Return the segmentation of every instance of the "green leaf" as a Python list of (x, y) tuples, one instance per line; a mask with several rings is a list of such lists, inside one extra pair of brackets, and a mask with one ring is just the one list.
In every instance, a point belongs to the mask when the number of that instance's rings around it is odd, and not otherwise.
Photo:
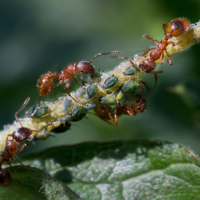
[[(49, 172), (57, 180), (56, 183), (62, 185), (62, 182), (67, 184), (69, 188), (79, 195), (82, 199), (89, 200), (101, 200), (112, 199), (117, 200), (125, 199), (144, 200), (148, 199), (177, 200), (193, 200), (200, 199), (200, 163), (198, 158), (191, 150), (184, 146), (177, 144), (173, 144), (165, 142), (141, 140), (135, 140), (131, 141), (121, 141), (101, 143), (91, 142), (68, 146), (63, 146), (51, 148), (37, 154), (32, 154), (26, 155), (20, 158), (22, 162)], [(29, 185), (29, 181), (39, 185), (35, 189), (42, 188), (43, 184), (48, 195), (48, 190), (51, 191), (55, 180), (51, 178), (51, 183), (47, 188), (45, 185), (46, 181), (44, 177), (44, 183), (39, 180), (32, 181), (30, 172), (30, 180), (25, 183)], [(25, 190), (25, 187), (18, 186), (21, 190)], [(32, 168), (27, 168), (27, 171), (32, 170)], [(46, 193), (43, 190), (44, 197)], [(55, 195), (59, 193), (54, 191)], [(55, 199), (61, 199), (59, 196)], [(26, 172), (22, 173), (26, 176)], [(17, 170), (17, 176), (19, 176)], [(59, 190), (61, 191), (61, 185)], [(8, 187), (7, 190), (12, 187)]]

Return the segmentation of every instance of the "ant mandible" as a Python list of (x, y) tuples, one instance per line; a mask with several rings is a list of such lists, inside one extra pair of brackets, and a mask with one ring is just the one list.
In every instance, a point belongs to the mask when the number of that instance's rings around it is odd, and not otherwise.
[[(55, 86), (59, 85), (60, 84), (65, 83), (64, 87), (63, 87), (67, 94), (76, 102), (77, 102), (66, 89), (66, 88), (70, 87), (70, 85), (73, 79), (78, 83), (78, 85), (82, 87), (82, 86), (78, 81), (75, 76), (78, 72), (79, 73), (81, 74), (81, 80), (82, 78), (82, 74), (94, 74), (95, 73), (95, 69), (94, 68), (91, 64), (94, 59), (103, 55), (114, 54), (123, 53), (119, 51), (111, 51), (113, 52), (104, 53), (100, 53), (96, 55), (95, 56), (90, 62), (86, 61), (79, 61), (74, 64), (68, 64), (64, 69), (59, 72), (54, 72), (56, 73), (49, 72), (41, 76), (41, 77), (38, 81), (38, 82), (37, 86), (40, 92), (39, 103), (40, 106), (40, 100), (42, 95), (47, 96), (48, 96)], [(53, 79), (59, 80), (59, 81), (56, 85), (53, 81)]]
[[(6, 144), (5, 149), (0, 157), (0, 185), (5, 187), (11, 184), (11, 177), (8, 171), (1, 168), (1, 165), (6, 162), (7, 163), (9, 164), (13, 172), (14, 177), (20, 186), (21, 184), (18, 180), (15, 172), (12, 166), (10, 161), (13, 160), (13, 156), (14, 157), (19, 161), (21, 165), (23, 165), (20, 161), (16, 156), (16, 154), (22, 151), (27, 144), (25, 143), (18, 147), (17, 146), (17, 142), (23, 142), (34, 132), (39, 132), (46, 128), (48, 126), (53, 124), (49, 124), (37, 130), (33, 130), (23, 126), (20, 121), (17, 115), (28, 103), (30, 99), (30, 97), (28, 97), (25, 101), (20, 109), (15, 113), (15, 117), (18, 122), (20, 123), (21, 127), (21, 128), (16, 129), (12, 134), (8, 134), (8, 135), (6, 138)], [(11, 136), (13, 138), (10, 140), (7, 139)]]

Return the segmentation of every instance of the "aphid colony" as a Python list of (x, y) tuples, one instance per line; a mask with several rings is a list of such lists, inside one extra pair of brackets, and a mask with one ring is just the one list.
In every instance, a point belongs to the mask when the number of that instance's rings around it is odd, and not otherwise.
[[(33, 118), (41, 118), (46, 119), (45, 117), (50, 115), (48, 103), (40, 102), (42, 96), (48, 96), (54, 88), (54, 87), (64, 83), (64, 89), (70, 98), (63, 98), (62, 115), (56, 123), (51, 119), (39, 129), (33, 130), (23, 126), (17, 116), (18, 113), (26, 106), (30, 99), (28, 97), (20, 109), (15, 115), (15, 118), (21, 126), (11, 134), (7, 135), (5, 149), (0, 157), (0, 185), (5, 187), (11, 184), (11, 176), (7, 170), (2, 169), (2, 164), (5, 163), (9, 164), (13, 172), (14, 177), (20, 185), (21, 185), (11, 164), (11, 159), (16, 158), (16, 154), (22, 151), (29, 144), (25, 142), (29, 137), (33, 136), (33, 133), (38, 133), (46, 128), (50, 131), (57, 133), (63, 132), (69, 129), (71, 125), (70, 121), (80, 121), (88, 112), (88, 110), (94, 109), (94, 113), (90, 113), (95, 115), (107, 123), (113, 126), (118, 126), (118, 117), (125, 115), (135, 116), (136, 114), (144, 112), (147, 106), (146, 100), (144, 97), (144, 89), (143, 84), (148, 90), (150, 96), (150, 90), (146, 84), (135, 77), (138, 77), (137, 73), (143, 72), (153, 74), (155, 75), (155, 80), (157, 80), (157, 74), (163, 71), (153, 71), (156, 67), (156, 61), (161, 58), (161, 63), (164, 63), (165, 52), (169, 63), (171, 66), (172, 62), (166, 50), (167, 46), (171, 44), (174, 46), (177, 45), (168, 40), (172, 37), (178, 37), (183, 34), (188, 30), (190, 25), (188, 20), (183, 18), (178, 18), (171, 21), (169, 25), (163, 22), (163, 28), (165, 35), (163, 39), (159, 42), (152, 37), (144, 34), (143, 36), (157, 43), (156, 47), (147, 50), (141, 55), (145, 57), (148, 56), (150, 57), (145, 59), (137, 66), (136, 66), (133, 59), (129, 59), (125, 57), (116, 57), (120, 59), (128, 59), (131, 65), (123, 73), (123, 77), (128, 77), (128, 81), (120, 81), (118, 76), (114, 74), (106, 78), (102, 85), (96, 83), (100, 83), (99, 78), (101, 81), (101, 72), (96, 72), (91, 62), (98, 57), (104, 55), (122, 53), (119, 51), (114, 51), (106, 53), (98, 53), (90, 62), (84, 61), (80, 61), (73, 64), (68, 64), (62, 71), (53, 73), (48, 72), (39, 78), (37, 86), (39, 90), (39, 104), (28, 111), (26, 116)], [(83, 79), (82, 74), (90, 74), (91, 84), (81, 85), (75, 77), (80, 73), (82, 82), (84, 82)], [(73, 95), (66, 90), (71, 84), (72, 80), (75, 80), (80, 87)], [(46, 139), (50, 134), (42, 135), (34, 134), (34, 139)], [(119, 103), (119, 99), (123, 96), (124, 93), (126, 99), (123, 103)], [(141, 87), (142, 93), (137, 95), (136, 90)], [(59, 82), (54, 83), (54, 79)], [(113, 92), (109, 91), (113, 88)], [(13, 139), (9, 139), (10, 136)]]

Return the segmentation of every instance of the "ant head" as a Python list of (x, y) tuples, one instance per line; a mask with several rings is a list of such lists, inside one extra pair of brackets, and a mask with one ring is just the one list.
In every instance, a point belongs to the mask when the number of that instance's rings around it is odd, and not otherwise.
[(95, 73), (95, 69), (94, 68), (91, 64), (91, 62), (83, 61), (78, 61), (80, 62), (75, 63), (76, 70), (78, 73), (89, 74), (94, 74)]
[(11, 139), (13, 140), (9, 140), (7, 141), (5, 149), (8, 150), (12, 151), (13, 153), (15, 151), (17, 147), (17, 143), (15, 139)]
[(136, 102), (134, 108), (135, 106), (135, 110), (137, 113), (141, 113), (145, 111), (146, 110), (147, 104), (145, 99), (142, 99), (142, 96), (138, 94), (136, 96)]
[(47, 72), (49, 73), (42, 75), (40, 79), (38, 79), (38, 81), (37, 86), (40, 92), (40, 95), (48, 96), (54, 87), (55, 85), (53, 81), (53, 74), (51, 72)]
[(148, 73), (152, 71), (156, 68), (156, 63), (155, 62), (150, 60), (151, 59), (147, 59), (145, 60), (141, 62), (140, 61), (139, 68), (140, 70), (145, 72)]
[(9, 186), (12, 182), (11, 176), (9, 172), (6, 170), (0, 168), (0, 186), (5, 187)]
[(13, 138), (18, 142), (22, 142), (26, 140), (32, 133), (32, 130), (28, 128), (24, 127), (23, 127), (16, 129), (12, 134)]
[(187, 19), (183, 18), (178, 18), (173, 20), (172, 20), (169, 25), (168, 28), (168, 33), (171, 33), (172, 36), (177, 37), (181, 35), (187, 31), (189, 29), (190, 25), (189, 21)]

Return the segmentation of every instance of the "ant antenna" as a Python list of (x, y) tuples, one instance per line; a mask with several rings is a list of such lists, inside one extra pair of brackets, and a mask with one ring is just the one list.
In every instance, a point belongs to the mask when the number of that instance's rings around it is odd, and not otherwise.
[(36, 132), (40, 132), (41, 131), (50, 125), (53, 125), (53, 123), (49, 123), (51, 124), (48, 124), (41, 128), (37, 130), (32, 130), (30, 131)]
[(18, 113), (27, 105), (30, 100), (30, 97), (28, 97), (25, 101), (20, 109), (15, 113), (15, 117), (18, 122), (19, 122), (22, 127), (23, 127), (23, 126), (18, 117), (17, 116)]
[(119, 51), (111, 51), (113, 52), (104, 53), (100, 53), (96, 55), (95, 56), (90, 62), (91, 64), (92, 62), (92, 61), (98, 57), (102, 56), (102, 55), (115, 54), (121, 54), (123, 52)]
[(125, 60), (129, 60), (132, 65), (136, 68), (136, 70), (140, 71), (140, 69), (134, 64), (132, 60), (126, 57), (116, 56), (111, 56), (111, 57)]

